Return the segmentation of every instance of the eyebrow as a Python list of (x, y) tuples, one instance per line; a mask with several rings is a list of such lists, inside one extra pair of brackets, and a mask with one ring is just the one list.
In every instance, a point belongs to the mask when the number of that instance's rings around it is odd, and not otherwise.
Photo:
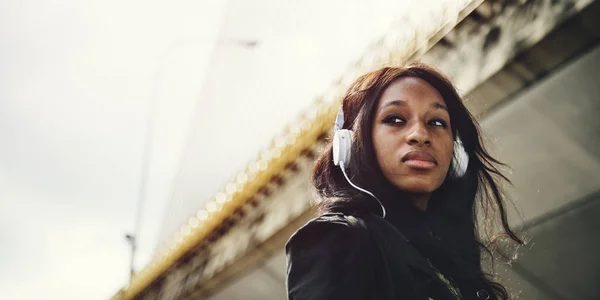
[(440, 109), (444, 110), (448, 112), (448, 109), (446, 105), (436, 102), (431, 105), (434, 109)]
[[(380, 111), (389, 106), (407, 106), (407, 103), (403, 100), (393, 100), (385, 103), (379, 110)], [(440, 109), (444, 110), (448, 112), (448, 107), (447, 109), (446, 105), (436, 102), (431, 104), (431, 107), (435, 109)]]

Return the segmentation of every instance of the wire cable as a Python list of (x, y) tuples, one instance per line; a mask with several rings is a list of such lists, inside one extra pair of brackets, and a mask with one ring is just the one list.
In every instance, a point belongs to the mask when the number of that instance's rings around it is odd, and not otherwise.
[(346, 173), (343, 160), (340, 163), (340, 167), (344, 176), (350, 185), (356, 189), (371, 196), (372, 197), (377, 201), (381, 208), (382, 212), (382, 218), (386, 218), (386, 210), (384, 206), (380, 200), (372, 193), (371, 192), (356, 185), (350, 180)]

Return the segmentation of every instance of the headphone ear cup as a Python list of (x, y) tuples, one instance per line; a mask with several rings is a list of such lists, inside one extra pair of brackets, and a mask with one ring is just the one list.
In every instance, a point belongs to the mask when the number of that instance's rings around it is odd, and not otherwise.
[(469, 157), (459, 137), (454, 142), (454, 151), (453, 155), (452, 164), (451, 177), (457, 179), (462, 177), (466, 174), (469, 162)]
[(334, 165), (338, 166), (342, 163), (345, 168), (348, 167), (351, 153), (351, 148), (353, 136), (353, 131), (345, 129), (335, 131), (333, 139), (333, 149), (332, 147), (333, 155), (333, 159)]

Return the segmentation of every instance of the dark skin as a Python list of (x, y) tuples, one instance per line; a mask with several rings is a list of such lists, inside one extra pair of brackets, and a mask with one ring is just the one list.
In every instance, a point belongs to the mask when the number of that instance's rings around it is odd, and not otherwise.
[(388, 86), (379, 100), (376, 111), (372, 131), (374, 149), (379, 166), (387, 180), (399, 189), (411, 195), (410, 201), (418, 208), (425, 211), (432, 193), (441, 186), (448, 173), (449, 167), (452, 159), (454, 143), (449, 114), (444, 100), (438, 91), (428, 83), (420, 78), (410, 77), (404, 77), (398, 79)]

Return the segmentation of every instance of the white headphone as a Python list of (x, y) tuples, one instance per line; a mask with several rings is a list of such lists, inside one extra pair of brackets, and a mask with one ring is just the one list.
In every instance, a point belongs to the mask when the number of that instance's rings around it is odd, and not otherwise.
[(382, 210), (382, 218), (386, 218), (386, 210), (382, 203), (373, 193), (354, 184), (347, 175), (346, 168), (348, 167), (351, 154), (351, 147), (353, 136), (353, 130), (343, 129), (342, 130), (344, 122), (343, 105), (338, 112), (334, 125), (333, 150), (333, 161), (335, 165), (340, 167), (345, 178), (352, 187), (373, 197), (379, 204)]
[(454, 144), (454, 148), (452, 164), (452, 168), (450, 176), (453, 178), (457, 179), (462, 177), (466, 174), (469, 162), (469, 158), (468, 154), (465, 149), (459, 135), (457, 132)]
[[(351, 152), (353, 136), (353, 130), (343, 129), (344, 120), (343, 105), (342, 105), (336, 117), (334, 124), (334, 132), (332, 150), (334, 165), (340, 167), (346, 179), (351, 186), (373, 197), (380, 204), (382, 211), (382, 217), (385, 218), (386, 214), (385, 208), (379, 199), (370, 192), (355, 185), (349, 178), (346, 173), (346, 168), (348, 167), (351, 156)], [(453, 178), (460, 178), (465, 175), (468, 167), (469, 157), (457, 132), (454, 144), (454, 150), (452, 162), (452, 169), (450, 175)]]
[(343, 129), (344, 120), (343, 107), (339, 109), (334, 125), (333, 150), (333, 159), (334, 165), (346, 168), (349, 166), (349, 162), (351, 154), (351, 148), (353, 136), (353, 130)]

